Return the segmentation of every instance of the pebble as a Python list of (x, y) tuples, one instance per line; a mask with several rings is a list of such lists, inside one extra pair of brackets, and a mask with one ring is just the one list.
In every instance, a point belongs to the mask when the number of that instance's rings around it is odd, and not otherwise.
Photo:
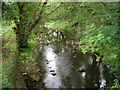
[(54, 76), (57, 74), (55, 73), (50, 73)]
[(50, 72), (55, 72), (55, 70), (50, 70)]

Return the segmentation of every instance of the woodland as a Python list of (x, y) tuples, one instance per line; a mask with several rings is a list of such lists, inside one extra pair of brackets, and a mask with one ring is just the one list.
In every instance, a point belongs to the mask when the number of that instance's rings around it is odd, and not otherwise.
[[(120, 88), (120, 29), (119, 24), (120, 20), (119, 19), (120, 11), (119, 2), (49, 2), (49, 0), (44, 1), (46, 2), (2, 2), (2, 37), (2, 88), (29, 88), (29, 87), (28, 83), (27, 85), (25, 79), (27, 77), (32, 77), (32, 78), (36, 80), (36, 82), (31, 82), (35, 84), (37, 83), (39, 87), (35, 86), (30, 88), (43, 88), (42, 80), (40, 79), (38, 84), (37, 81), (37, 77), (37, 76), (34, 77), (26, 75), (25, 77), (26, 72), (32, 72), (33, 68), (36, 73), (38, 68), (42, 70), (41, 68), (36, 66), (37, 61), (36, 60), (37, 56), (38, 46), (40, 46), (42, 42), (43, 41), (39, 40), (40, 36), (43, 35), (43, 39), (46, 37), (44, 33), (46, 33), (45, 29), (47, 26), (49, 33), (49, 29), (56, 30), (61, 33), (65, 36), (70, 39), (71, 39), (72, 36), (76, 41), (78, 44), (76, 49), (80, 49), (81, 50), (83, 54), (92, 53), (96, 58), (96, 62), (98, 63), (102, 63), (110, 68), (108, 70), (110, 76), (113, 78), (110, 80), (112, 84), (107, 87), (112, 89), (115, 88)], [(40, 78), (42, 78), (42, 73), (38, 72)], [(23, 73), (22, 71), (27, 71)], [(46, 36), (49, 37), (49, 35)], [(75, 46), (74, 43), (73, 46)]]

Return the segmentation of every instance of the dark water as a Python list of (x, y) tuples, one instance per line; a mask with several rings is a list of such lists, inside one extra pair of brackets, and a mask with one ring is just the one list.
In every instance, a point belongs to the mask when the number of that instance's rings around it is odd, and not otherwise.
[[(106, 68), (102, 63), (98, 63), (95, 61), (95, 57), (93, 54), (89, 53), (88, 53), (84, 55), (81, 51), (76, 43), (75, 39), (71, 38), (73, 37), (63, 35), (63, 33), (57, 31), (48, 30), (50, 31), (46, 31), (46, 33), (43, 33), (39, 39), (40, 39), (39, 54), (38, 64), (42, 67), (45, 72), (44, 75), (43, 82), (45, 83), (45, 87), (48, 88), (92, 88), (96, 87), (99, 88), (106, 87), (108, 84), (108, 72)], [(83, 68), (84, 70), (83, 72), (79, 70), (79, 69)]]

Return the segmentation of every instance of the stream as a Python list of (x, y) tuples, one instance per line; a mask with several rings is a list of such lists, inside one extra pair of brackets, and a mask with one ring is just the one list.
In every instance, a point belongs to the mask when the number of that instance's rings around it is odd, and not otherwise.
[(42, 33), (39, 39), (40, 40), (39, 53), (38, 59), (37, 61), (39, 66), (42, 67), (43, 71), (44, 71), (43, 75), (43, 79), (42, 79), (44, 83), (46, 88), (104, 88), (108, 86), (109, 76), (108, 70), (106, 66), (101, 63), (95, 61), (95, 56), (91, 53), (83, 54), (80, 49), (76, 40), (73, 38), (69, 36), (65, 36), (63, 33), (56, 30), (46, 30), (45, 33)]

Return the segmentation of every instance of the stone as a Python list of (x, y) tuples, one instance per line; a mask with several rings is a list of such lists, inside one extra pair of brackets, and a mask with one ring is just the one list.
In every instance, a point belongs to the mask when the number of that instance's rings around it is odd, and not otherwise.
[(98, 87), (98, 84), (94, 84), (94, 87)]
[(34, 81), (39, 81), (40, 79), (39, 75), (32, 74), (31, 76), (30, 74), (31, 79)]
[(49, 67), (47, 68), (51, 68), (53, 67)]
[(80, 72), (85, 72), (86, 71), (84, 67), (82, 67), (77, 70)]
[(22, 73), (22, 75), (27, 75), (29, 73)]
[(57, 74), (54, 72), (50, 73), (54, 76)]
[(45, 61), (48, 62), (48, 60)]
[(55, 70), (50, 70), (50, 72), (55, 72)]

